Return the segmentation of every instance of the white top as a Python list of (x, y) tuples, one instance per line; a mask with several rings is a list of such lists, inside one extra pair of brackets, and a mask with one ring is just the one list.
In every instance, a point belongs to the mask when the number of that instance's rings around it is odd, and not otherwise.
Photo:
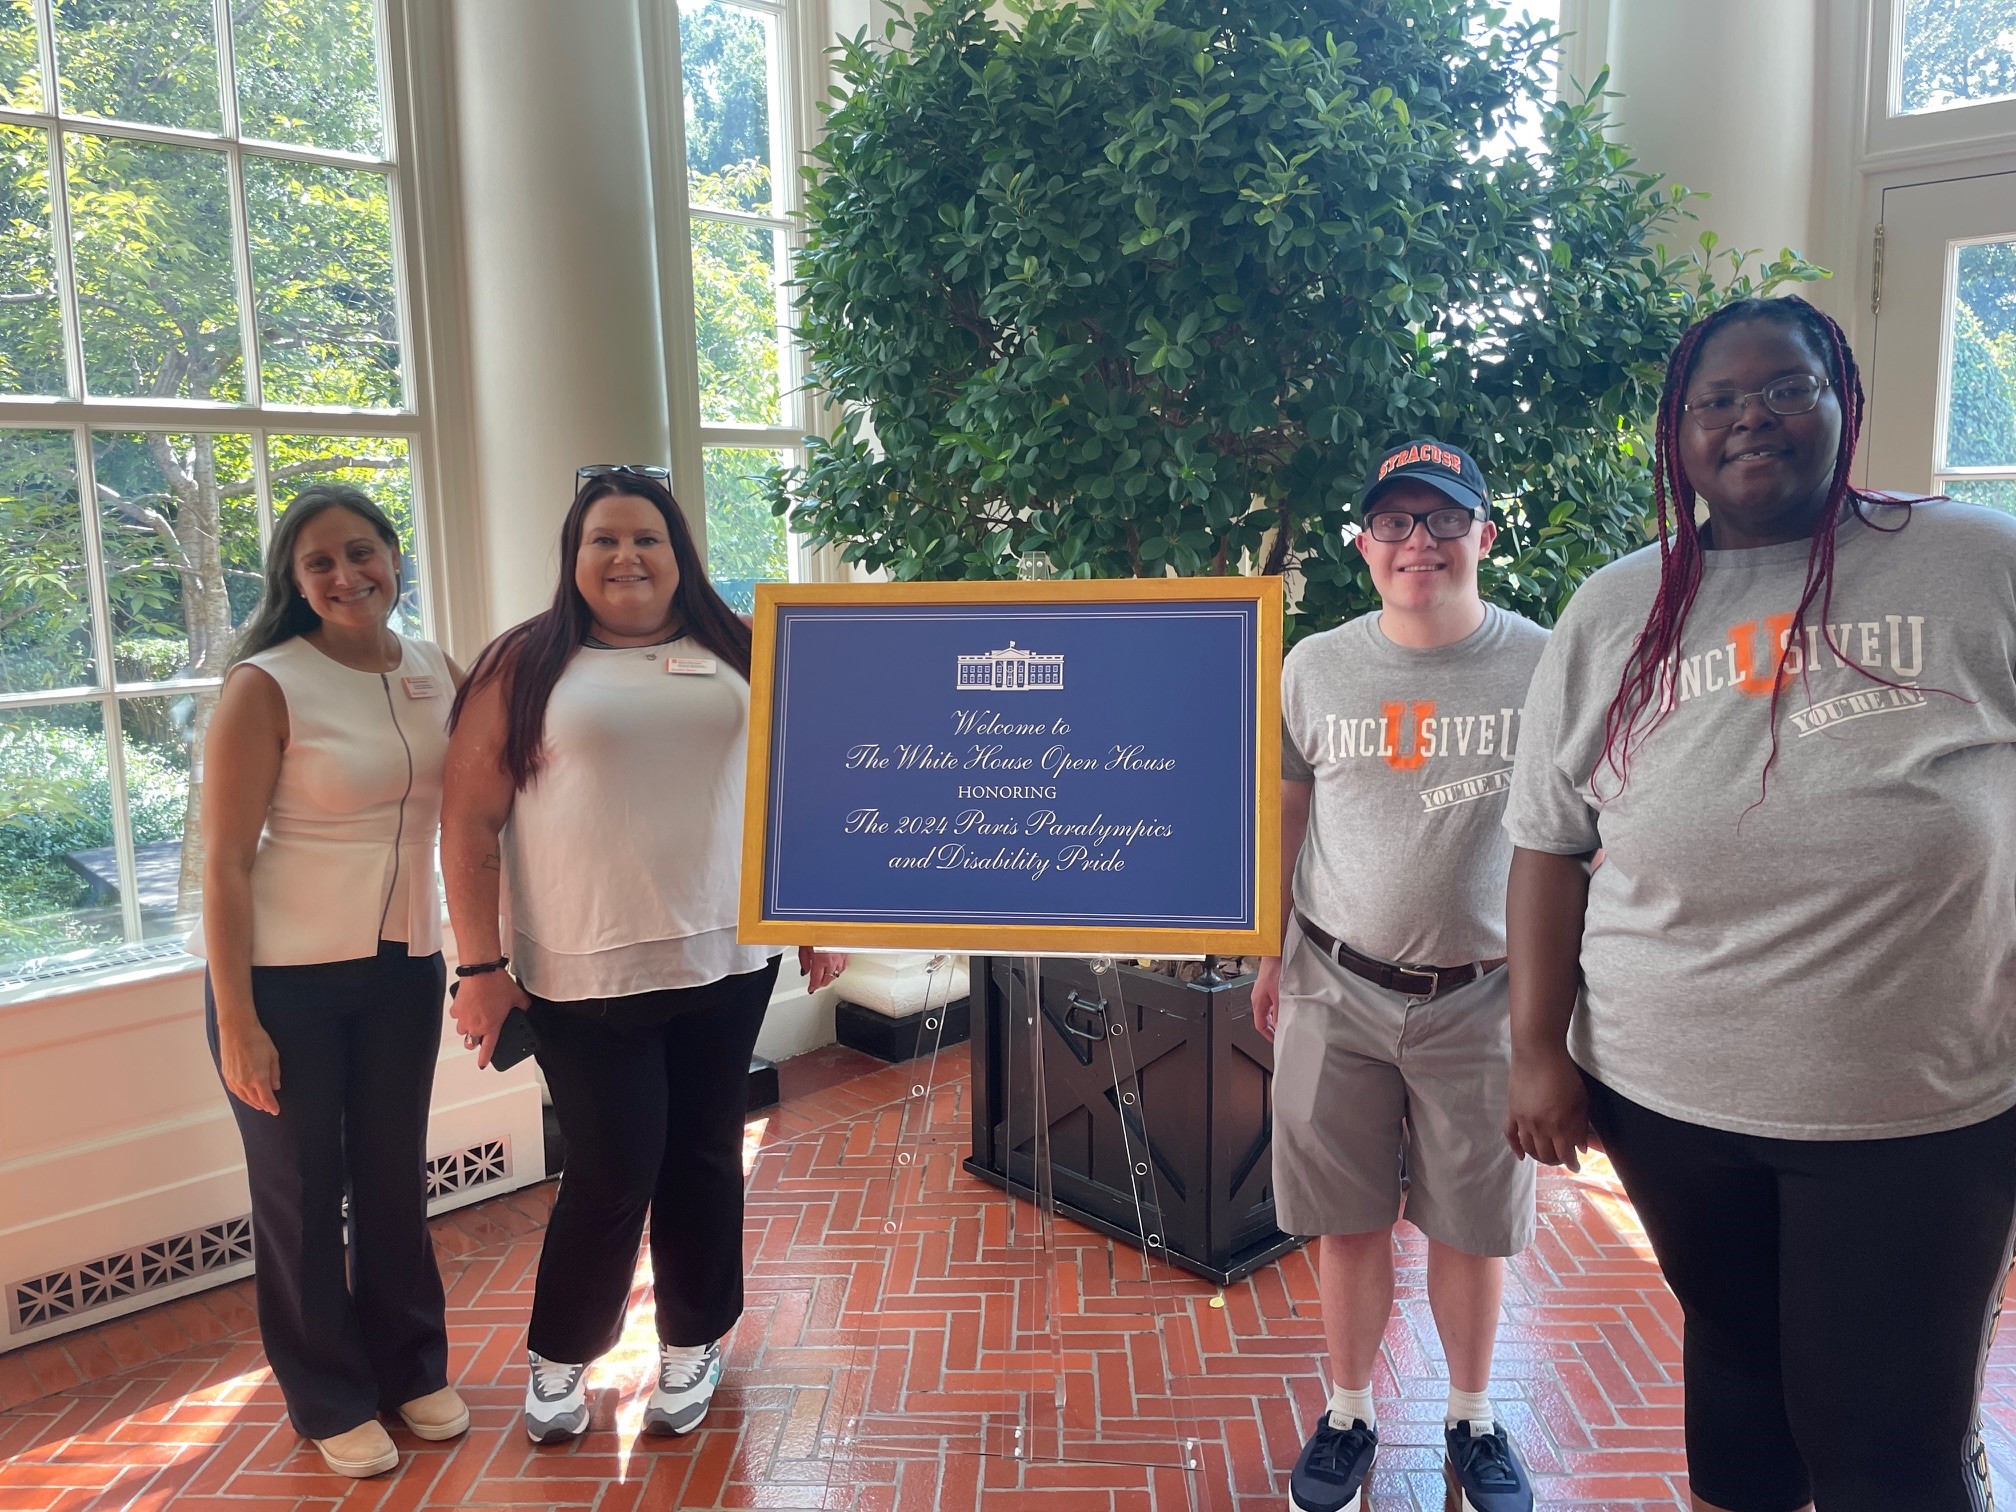
[(570, 1001), (700, 985), (761, 968), (778, 950), (736, 942), (749, 692), (746, 680), (688, 638), (656, 647), (577, 650), (554, 688), (545, 717), (545, 766), (517, 799), (503, 837), (512, 919), (514, 967), (527, 990), (549, 1000)]
[[(251, 872), (253, 966), (312, 964), (372, 957), (381, 939), (406, 943), (412, 955), (429, 955), (442, 948), (435, 858), (453, 681), (444, 652), (431, 642), (401, 638), (402, 660), (389, 675), (344, 667), (299, 636), (245, 659), (274, 679), (286, 701), (289, 736)], [(201, 924), (186, 945), (192, 954), (204, 955)]]

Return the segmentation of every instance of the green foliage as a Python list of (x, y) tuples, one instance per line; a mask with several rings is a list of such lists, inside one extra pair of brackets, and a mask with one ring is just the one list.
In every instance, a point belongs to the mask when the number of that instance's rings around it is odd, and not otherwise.
[(210, 0), (63, 0), (50, 0), (57, 46), (60, 97), (71, 112), (212, 132), (222, 127), (214, 17)]
[[(110, 790), (105, 741), (95, 722), (88, 728), (42, 721), (29, 714), (11, 716), (0, 728), (0, 951), (10, 956), (52, 953), (91, 942), (93, 921), (74, 916), (89, 901), (90, 889), (80, 873), (64, 861), (67, 855), (113, 844)], [(136, 843), (175, 838), (182, 828), (187, 765), (139, 741), (131, 741), (125, 752), (128, 805)]]
[[(240, 346), (241, 309), (251, 303), (264, 403), (390, 410), (403, 404), (388, 174), (297, 163), (248, 147), (242, 158), (250, 288), (237, 267), (227, 156), (220, 148), (105, 138), (80, 121), (65, 128), (64, 152), (85, 393), (235, 403), (250, 399), (251, 369)], [(259, 588), (260, 552), (251, 437), (245, 434), (93, 432), (94, 496), (86, 498), (70, 432), (0, 429), (0, 690), (96, 687), (106, 674), (92, 652), (84, 544), (87, 509), (102, 543), (115, 675), (126, 682), (218, 677)], [(67, 110), (218, 132), (224, 88), (235, 88), (245, 136), (371, 154), (384, 147), (376, 59), (377, 0), (93, 0), (52, 0), (53, 42)], [(46, 131), (0, 125), (0, 393), (69, 396), (50, 212), (50, 145)], [(188, 745), (200, 741), (215, 694), (122, 702), (137, 841), (177, 836), (194, 805)], [(269, 435), (265, 463), (276, 504), (319, 477), (358, 482), (375, 492), (412, 540), (410, 485), (402, 440)], [(11, 919), (21, 898), (69, 908), (82, 885), (60, 855), (110, 841), (109, 827), (88, 845), (75, 827), (30, 843), (63, 807), (37, 804), (38, 814), (0, 824), (0, 896)], [(43, 100), (30, 0), (0, 0), (0, 99)], [(92, 732), (97, 763), (62, 767), (61, 782), (104, 783), (103, 738)], [(184, 904), (200, 881), (201, 836), (192, 831), (182, 851)], [(37, 729), (76, 732), (92, 705), (52, 708)], [(216, 16), (230, 14), (234, 75), (221, 81)], [(109, 799), (86, 802), (90, 823), (110, 826)], [(419, 579), (409, 556), (409, 630)], [(36, 752), (68, 760), (45, 736)]]
[(714, 447), (705, 452), (708, 575), (713, 579), (740, 581), (782, 580), (788, 577), (788, 548), (785, 536), (766, 507), (768, 475), (774, 463), (774, 453), (753, 449)]
[(764, 168), (761, 180), (740, 175), (695, 191), (694, 202), (745, 209), (766, 209), (770, 203), (769, 165), (768, 60), (765, 19), (721, 4), (690, 2), (682, 5), (680, 75), (684, 102), (689, 171), (697, 178), (719, 176), (737, 169)]
[[(691, 222), (697, 346), (703, 419), (721, 423), (771, 424), (778, 421), (779, 391), (773, 233), (765, 227), (695, 217)], [(715, 185), (715, 204), (768, 196), (768, 163), (744, 162), (697, 181), (696, 195)]]
[(1955, 309), (1946, 455), (1946, 466), (2007, 466), (2016, 461), (2016, 334), (1992, 339), (1970, 306), (1959, 302)]
[(232, 0), (230, 9), (242, 131), (244, 135), (375, 155), (383, 145), (375, 60), (376, 5), (373, 0)]
[(2016, 0), (1906, 0), (1902, 8), (1901, 100), (1906, 111), (1932, 109), (2016, 94)]
[[(1486, 589), (1503, 602), (1548, 621), (1587, 572), (1641, 541), (1649, 487), (1642, 434), (1669, 348), (1684, 325), (1748, 280), (1708, 236), (1684, 258), (1662, 248), (1686, 192), (1666, 189), (1605, 137), (1599, 102), (1547, 102), (1544, 25), (1511, 26), (1484, 0), (1247, 0), (1103, 0), (1018, 7), (1019, 25), (1002, 24), (980, 0), (933, 0), (879, 46), (856, 38), (837, 57), (846, 86), (810, 172), (800, 289), (812, 380), (840, 407), (844, 422), (774, 494), (799, 530), (897, 578), (1012, 577), (1032, 558), (1067, 577), (1303, 570), (1302, 629), (1367, 608), (1371, 589), (1343, 529), (1370, 462), (1391, 442), (1428, 434), (1464, 444), (1484, 466), (1507, 525)], [(1540, 119), (1545, 150), (1491, 145), (1514, 115)], [(1819, 275), (1788, 252), (1760, 271), (1755, 287)]]

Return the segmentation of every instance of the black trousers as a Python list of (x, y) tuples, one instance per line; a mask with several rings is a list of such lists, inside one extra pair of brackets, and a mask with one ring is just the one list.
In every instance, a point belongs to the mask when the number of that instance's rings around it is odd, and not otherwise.
[(1983, 1512), (1988, 1470), (1976, 1423), (1986, 1351), (2009, 1268), (2016, 1207), (2016, 1109), (1968, 1127), (1922, 1136), (1852, 1141), (1805, 1141), (1737, 1135), (1667, 1118), (1586, 1077), (1592, 1124), (1641, 1217), (1664, 1274), (1683, 1311), (1686, 1443), (1692, 1492), (1729, 1512), (1787, 1512), (1813, 1500), (1819, 1512)]
[[(318, 965), (252, 968), (254, 1010), (278, 1050), (281, 1083), (277, 1117), (230, 1098), (246, 1152), (256, 1255), (255, 1296), (264, 1347), (297, 1431), (310, 1438), (329, 1438), (447, 1384), (446, 1304), (426, 1214), (425, 1141), (441, 1029), (445, 971), (441, 954), (410, 958), (402, 943), (383, 942), (376, 957)], [(213, 1061), (219, 1052), (214, 1000), (206, 974), (206, 1019)]]
[(573, 1365), (589, 1362), (613, 1347), (619, 1338), (648, 1213), (657, 1332), (665, 1344), (690, 1347), (717, 1340), (733, 1326), (743, 1309), (743, 1128), (749, 1063), (779, 967), (774, 959), (765, 968), (698, 987), (567, 1003), (532, 999), (538, 1051), (566, 1146), (566, 1165), (547, 1228), (537, 1276), (528, 1343), (541, 1357)]

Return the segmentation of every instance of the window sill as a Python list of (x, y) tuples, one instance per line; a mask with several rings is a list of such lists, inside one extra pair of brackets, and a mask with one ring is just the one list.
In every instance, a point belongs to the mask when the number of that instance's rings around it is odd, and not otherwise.
[(81, 962), (61, 975), (25, 979), (9, 978), (10, 985), (0, 988), (0, 1009), (92, 994), (142, 983), (190, 975), (200, 975), (206, 963), (178, 949), (150, 958), (105, 961), (102, 965)]

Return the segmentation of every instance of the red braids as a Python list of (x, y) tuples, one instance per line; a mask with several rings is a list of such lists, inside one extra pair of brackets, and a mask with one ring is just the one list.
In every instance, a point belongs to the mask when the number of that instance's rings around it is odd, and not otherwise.
[[(1622, 789), (1631, 755), (1672, 710), (1677, 684), (1677, 668), (1686, 622), (1702, 581), (1702, 546), (1695, 518), (1696, 492), (1680, 464), (1678, 442), (1686, 388), (1703, 343), (1723, 327), (1750, 320), (1770, 320), (1797, 327), (1823, 361), (1844, 413), (1827, 503), (1816, 516), (1803, 591), (1782, 648), (1777, 649), (1769, 714), (1772, 746), (1760, 779), (1760, 801), (1778, 750), (1777, 715), (1792, 647), (1803, 645), (1810, 610), (1818, 600), (1821, 637), (1839, 659), (1872, 681), (1897, 686), (1861, 667), (1834, 642), (1828, 623), (1834, 587), (1836, 532), (1845, 507), (1879, 530), (1863, 511), (1867, 504), (1905, 503), (1907, 525), (1909, 504), (1855, 489), (1850, 477), (1866, 403), (1859, 371), (1843, 331), (1830, 317), (1800, 297), (1748, 298), (1730, 302), (1686, 330), (1669, 360), (1657, 418), (1654, 465), (1658, 534), (1661, 558), (1659, 586), (1648, 619), (1639, 634), (1605, 719), (1603, 750), (1596, 767), (1609, 763)], [(1658, 706), (1641, 729), (1639, 721), (1656, 698)]]

